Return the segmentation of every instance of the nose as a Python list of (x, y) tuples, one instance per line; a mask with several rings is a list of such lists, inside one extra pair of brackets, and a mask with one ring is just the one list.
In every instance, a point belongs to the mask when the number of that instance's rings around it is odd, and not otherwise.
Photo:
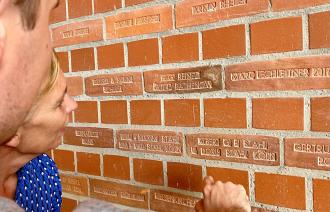
[(69, 114), (77, 108), (77, 103), (71, 96), (67, 95), (67, 102), (66, 113)]

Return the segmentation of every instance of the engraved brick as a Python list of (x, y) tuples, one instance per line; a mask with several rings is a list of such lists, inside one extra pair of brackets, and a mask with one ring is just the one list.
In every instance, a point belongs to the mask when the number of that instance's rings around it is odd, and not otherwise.
[(309, 169), (330, 170), (330, 139), (306, 138), (285, 138), (285, 165), (287, 166), (303, 168)]
[(57, 166), (60, 170), (69, 171), (75, 171), (74, 158), (74, 152), (66, 150), (55, 149), (53, 150), (54, 160)]
[(330, 198), (329, 193), (330, 195), (330, 181), (325, 179), (313, 179), (313, 204), (314, 212), (324, 212), (328, 211), (330, 207), (330, 203), (329, 198)]
[(142, 125), (160, 125), (161, 123), (161, 108), (160, 101), (158, 100), (133, 100), (130, 102), (130, 106), (131, 112), (130, 110), (131, 118), (131, 124)]
[(92, 48), (85, 48), (83, 49), (72, 50), (71, 53), (71, 59), (72, 71), (84, 71), (93, 70), (95, 69), (94, 54), (94, 49)]
[(190, 33), (186, 34), (170, 36), (162, 38), (162, 49), (163, 63), (188, 62), (186, 61), (196, 61), (199, 59), (198, 34), (196, 33)]
[(147, 39), (143, 40), (135, 41), (127, 43), (128, 53), (128, 65), (131, 66), (138, 66), (147, 65), (158, 64), (159, 60), (158, 39)]
[(248, 173), (247, 171), (231, 169), (221, 168), (211, 167), (207, 167), (207, 176), (212, 176), (214, 180), (214, 181), (231, 182), (235, 184), (239, 184), (243, 186), (245, 188), (247, 196), (248, 194), (249, 196), (249, 180)]
[(176, 26), (177, 28), (197, 25), (211, 23), (223, 20), (252, 15), (268, 11), (268, 0), (209, 0), (205, 1), (195, 0), (185, 0), (176, 4)]
[(141, 152), (157, 154), (173, 155), (180, 156), (182, 155), (182, 133), (177, 132), (165, 131), (138, 130), (118, 130), (116, 133), (117, 142), (116, 147), (121, 150), (128, 151)]
[(137, 208), (143, 208), (147, 209), (149, 203), (148, 199), (149, 189), (143, 189), (142, 187), (138, 187), (124, 184), (94, 179), (90, 179), (90, 197), (100, 199), (115, 203), (126, 205)]
[(67, 193), (79, 195), (88, 196), (88, 188), (87, 179), (86, 177), (70, 175), (62, 173), (60, 175), (63, 192), (67, 192)]
[(304, 100), (301, 98), (261, 98), (259, 99), (252, 99), (252, 122), (253, 128), (263, 129), (286, 130), (304, 130)]
[(72, 212), (77, 205), (77, 201), (75, 200), (63, 197), (62, 199), (62, 203), (60, 211), (63, 212)]
[(56, 52), (57, 57), (60, 65), (61, 70), (64, 72), (68, 72), (69, 70), (68, 52)]
[(311, 101), (311, 130), (314, 131), (318, 131), (329, 132), (330, 130), (330, 115), (329, 117), (330, 111), (330, 97), (323, 97), (319, 98), (312, 98)]
[(134, 95), (138, 95), (142, 94), (142, 82), (141, 73), (135, 72), (128, 73), (112, 74), (103, 75), (99, 75), (88, 77), (85, 80), (86, 91), (86, 95), (93, 96), (121, 96)]
[(71, 45), (83, 43), (103, 40), (103, 24), (101, 19), (97, 19), (99, 20), (89, 20), (81, 22), (78, 22), (57, 27), (52, 29), (52, 32), (53, 46), (56, 47)]
[(113, 130), (111, 129), (102, 128), (82, 127), (66, 127), (64, 135), (63, 140), (65, 144), (80, 146), (94, 147), (98, 147), (105, 148), (105, 147), (110, 148), (114, 147), (113, 136)]
[(328, 89), (330, 88), (330, 66), (329, 64), (330, 56), (310, 56), (308, 57), (288, 58), (277, 60), (269, 61), (253, 62), (242, 64), (231, 65), (225, 68), (225, 72), (226, 90), (239, 91), (254, 91), (301, 90)]
[(187, 154), (192, 157), (196, 158), (205, 159), (225, 161), (233, 162), (246, 163), (265, 165), (275, 166), (279, 165), (279, 142), (278, 138), (265, 136), (246, 135), (204, 134), (192, 134), (186, 135), (187, 149)]
[(67, 89), (67, 93), (71, 96), (75, 96), (82, 95), (83, 93), (83, 81), (81, 77), (77, 76), (78, 77), (66, 77)]
[(157, 211), (176, 212), (178, 211), (183, 212), (194, 212), (195, 210), (194, 208), (196, 203), (200, 200), (197, 198), (190, 196), (165, 191), (157, 190), (151, 190), (151, 194), (150, 203), (151, 210)]
[(196, 127), (200, 126), (200, 103), (198, 99), (177, 99), (175, 100), (165, 100), (164, 104), (165, 112), (165, 125), (168, 126), (177, 126)]
[(261, 54), (277, 52), (284, 52), (302, 50), (302, 17), (292, 17), (286, 18), (263, 21), (251, 24), (251, 54)]
[(255, 197), (257, 202), (273, 205), (289, 208), (304, 210), (306, 209), (305, 192), (305, 180), (303, 177), (299, 177), (282, 175), (261, 173), (255, 173)]
[(100, 175), (100, 155), (98, 154), (87, 153), (81, 152), (77, 152), (77, 168), (78, 172), (86, 174), (95, 175)]
[(156, 185), (163, 185), (164, 183), (163, 168), (163, 162), (161, 161), (150, 160), (142, 159), (133, 159), (134, 179), (139, 182), (151, 184)]
[(144, 3), (152, 1), (153, 0), (125, 0), (125, 6), (130, 6)]
[(74, 112), (75, 116), (75, 122), (82, 123), (82, 122), (91, 123), (97, 123), (98, 121), (98, 120), (97, 101), (79, 101), (77, 102), (78, 106), (77, 108)]
[(317, 48), (329, 48), (330, 46), (330, 38), (329, 40), (330, 34), (330, 13), (329, 11), (327, 12), (323, 12), (309, 15), (309, 34), (310, 38), (309, 39), (310, 44), (310, 48), (314, 49)]
[(107, 33), (107, 39), (117, 38), (150, 33), (160, 32), (172, 29), (173, 28), (172, 15), (172, 6), (168, 5), (161, 5), (163, 6), (158, 6), (146, 8), (129, 12), (125, 12), (112, 16), (106, 17)]
[(95, 13), (102, 13), (104, 12), (116, 10), (121, 8), (122, 7), (121, 0), (94, 0), (94, 7)]
[(226, 58), (224, 57), (238, 56), (245, 55), (246, 51), (245, 38), (245, 25), (238, 25), (216, 29), (209, 30), (202, 32), (203, 54), (203, 58), (205, 59)]
[(75, 18), (77, 18), (83, 16), (87, 16), (92, 14), (92, 0), (67, 0), (68, 4), (68, 15), (70, 19)]
[(247, 128), (246, 113), (246, 99), (230, 98), (226, 98), (224, 99), (204, 99), (204, 125), (207, 127), (231, 128)]
[(113, 68), (122, 67), (125, 65), (124, 62), (124, 48), (122, 43), (118, 43), (116, 44), (115, 44), (104, 46), (97, 47), (98, 65), (98, 69), (106, 69)]
[(204, 92), (218, 90), (222, 89), (221, 82), (221, 66), (216, 66), (212, 67), (202, 67), (192, 68), (172, 69), (164, 70), (148, 71), (143, 73), (144, 77), (144, 87), (146, 92), (153, 93), (181, 93), (200, 92)]
[(201, 192), (202, 190), (202, 167), (200, 166), (189, 164), (173, 162), (167, 162), (168, 187), (170, 187), (187, 190), (192, 191)]
[(298, 9), (308, 7), (313, 7), (324, 4), (330, 3), (330, 0), (289, 0), (291, 1), (283, 0), (272, 0), (272, 10), (277, 11), (290, 10), (294, 9)]
[(61, 22), (66, 20), (66, 4), (65, 0), (59, 0), (58, 2), (58, 6), (54, 9), (51, 12), (50, 19), (50, 23), (52, 23)]
[(101, 107), (101, 121), (102, 123), (113, 124), (126, 124), (128, 123), (127, 106), (127, 101), (125, 100), (114, 100), (110, 101), (102, 101), (100, 105)]
[(113, 178), (124, 180), (130, 180), (130, 168), (129, 159), (128, 157), (112, 155), (104, 155), (103, 159), (104, 161), (104, 176), (108, 177)]

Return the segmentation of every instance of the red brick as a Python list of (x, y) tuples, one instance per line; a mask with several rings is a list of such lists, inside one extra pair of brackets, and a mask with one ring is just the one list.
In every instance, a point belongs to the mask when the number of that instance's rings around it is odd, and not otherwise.
[(289, 0), (291, 1), (283, 0), (272, 0), (272, 9), (275, 11), (280, 11), (287, 10), (298, 9), (308, 7), (314, 7), (319, 5), (324, 4), (330, 3), (330, 0)]
[(159, 5), (157, 6), (149, 7), (142, 9), (137, 10), (128, 12), (124, 12), (107, 17), (106, 16), (107, 34), (107, 39), (111, 39), (116, 38), (133, 36), (136, 35), (152, 33), (165, 31), (169, 30), (173, 28), (172, 13), (172, 5)]
[(116, 10), (122, 7), (121, 2), (121, 0), (94, 0), (94, 7), (95, 13), (102, 13), (104, 12)]
[(207, 174), (208, 176), (212, 176), (215, 181), (230, 182), (235, 183), (233, 184), (238, 184), (242, 185), (245, 189), (246, 190), (246, 194), (249, 195), (249, 181), (248, 172), (246, 171), (230, 169), (223, 168), (207, 167)]
[(330, 12), (321, 12), (323, 13), (318, 13), (309, 15), (309, 33), (310, 39), (309, 37), (310, 47), (311, 49), (320, 48), (329, 48), (330, 46), (330, 38), (329, 40), (330, 34)]
[(87, 177), (78, 176), (61, 173), (60, 175), (62, 186), (63, 192), (67, 192), (68, 193), (77, 195), (88, 196), (88, 185), (87, 181), (88, 181)]
[(148, 209), (148, 203), (149, 205), (148, 196), (149, 194), (148, 189), (146, 189), (139, 187), (124, 184), (120, 183), (115, 183), (113, 182), (94, 179), (90, 179), (90, 189), (91, 197), (104, 200), (111, 202), (127, 205), (136, 208), (143, 208)]
[(159, 125), (161, 124), (161, 120), (160, 101), (158, 100), (133, 100), (130, 102), (131, 116), (131, 124), (148, 125)]
[(237, 25), (235, 26), (226, 27), (224, 28), (214, 29), (202, 32), (203, 41), (202, 39), (203, 47), (203, 59), (211, 59), (228, 57), (245, 55), (245, 51), (246, 47), (245, 42), (245, 25)]
[(86, 174), (95, 175), (99, 176), (100, 174), (100, 158), (99, 154), (86, 153), (82, 152), (77, 152), (77, 168), (78, 172)]
[(176, 212), (180, 211), (181, 212), (193, 212), (195, 211), (194, 207), (198, 200), (199, 202), (199, 198), (197, 198), (189, 196), (165, 191), (157, 190), (153, 190), (151, 191), (150, 206), (151, 210), (156, 211)]
[(94, 49), (92, 48), (87, 48), (83, 49), (71, 50), (71, 59), (72, 71), (82, 71), (93, 70), (95, 69), (94, 54)]
[(96, 19), (98, 20), (90, 20), (68, 24), (63, 26), (55, 27), (57, 28), (52, 29), (52, 35), (53, 47), (56, 47), (65, 46), (83, 43), (103, 40), (103, 23), (101, 19)]
[(280, 151), (279, 148), (279, 139), (275, 137), (264, 136), (256, 135), (245, 135), (223, 134), (214, 134), (198, 133), (196, 134), (190, 134), (186, 135), (187, 154), (191, 157), (195, 158), (211, 160), (235, 162), (238, 163), (247, 163), (271, 166), (279, 166)]
[(198, 25), (216, 22), (223, 20), (252, 15), (268, 11), (268, 0), (248, 1), (235, 1), (236, 4), (234, 5), (232, 4), (234, 1), (222, 0), (217, 0), (213, 1), (209, 0), (205, 1), (195, 0), (184, 0), (177, 3), (175, 7), (176, 9), (175, 13), (176, 15), (176, 28)]
[(78, 101), (78, 107), (75, 111), (75, 122), (82, 122), (93, 123), (97, 123), (98, 121), (97, 102), (93, 101)]
[(121, 43), (116, 43), (118, 44), (114, 44), (105, 46), (97, 47), (98, 63), (98, 69), (106, 69), (113, 68), (122, 67), (125, 65), (124, 62), (124, 51), (123, 44)]
[(204, 92), (218, 90), (222, 89), (221, 78), (221, 66), (205, 66), (207, 67), (186, 68), (172, 69), (168, 69), (151, 71), (147, 71), (143, 73), (144, 77), (144, 87), (146, 92), (153, 93), (183, 93), (200, 92)]
[(255, 173), (255, 197), (257, 202), (279, 206), (284, 207), (298, 209), (302, 210), (306, 209), (305, 202), (305, 179), (301, 177), (290, 176), (273, 174), (259, 173)]
[(285, 165), (287, 166), (303, 168), (309, 169), (330, 170), (330, 160), (328, 156), (330, 152), (330, 139), (314, 138), (285, 138)]
[(66, 127), (64, 134), (63, 140), (65, 145), (66, 144), (80, 146), (95, 147), (106, 148), (110, 148), (114, 147), (113, 134), (113, 130), (111, 129), (106, 128), (84, 127)]
[(329, 132), (330, 130), (330, 97), (321, 97), (319, 98), (312, 98), (311, 101), (311, 130), (314, 131), (318, 131)]
[(125, 0), (125, 6), (130, 6), (144, 3), (152, 1), (153, 0)]
[(183, 141), (182, 133), (178, 132), (165, 131), (145, 130), (117, 130), (116, 134), (117, 140), (117, 148), (121, 150), (127, 151), (131, 151), (148, 153), (157, 154), (170, 155), (181, 156), (183, 151), (182, 148), (182, 139)]
[(328, 180), (317, 179), (313, 179), (313, 206), (314, 212), (326, 212), (329, 210), (330, 206), (329, 197), (330, 199), (330, 181)]
[(306, 57), (288, 58), (270, 61), (262, 61), (231, 65), (226, 67), (225, 71), (226, 89), (236, 91), (267, 91), (290, 90), (305, 90), (328, 89), (330, 88), (330, 79), (326, 73), (330, 58), (329, 56), (310, 56)]
[(302, 17), (290, 17), (281, 19), (269, 20), (251, 24), (251, 54), (261, 54), (279, 52), (284, 52), (302, 50)]
[(164, 183), (163, 169), (163, 165), (162, 161), (149, 160), (141, 159), (134, 159), (133, 161), (134, 175), (134, 179), (139, 182), (151, 184), (156, 185), (163, 185)]
[(77, 201), (75, 200), (63, 197), (62, 199), (61, 212), (72, 212), (73, 210), (77, 205)]
[(180, 163), (174, 162), (167, 162), (167, 164), (168, 186), (171, 187), (181, 189), (198, 192), (202, 191), (202, 167), (200, 166), (189, 164)]
[(56, 52), (56, 55), (60, 65), (61, 70), (64, 72), (69, 72), (69, 65), (68, 56), (68, 52)]
[(112, 155), (104, 155), (103, 159), (104, 161), (104, 176), (112, 178), (120, 179), (125, 180), (130, 180), (130, 168), (129, 159), (128, 157)]
[(125, 100), (114, 100), (110, 101), (102, 101), (100, 105), (101, 107), (101, 121), (102, 123), (113, 124), (126, 124), (128, 123), (127, 106), (127, 101)]
[(262, 99), (253, 99), (252, 104), (253, 127), (260, 129), (288, 130), (304, 130), (304, 100), (301, 98), (264, 98), (266, 99), (260, 98)]
[(65, 150), (54, 149), (53, 152), (54, 156), (54, 160), (56, 164), (60, 170), (69, 171), (75, 171), (74, 156), (74, 152)]
[(145, 39), (147, 40), (142, 40), (138, 41), (130, 42), (127, 44), (128, 48), (128, 65), (131, 66), (138, 66), (145, 65), (158, 64), (159, 60), (158, 39)]
[(66, 4), (65, 0), (59, 0), (58, 3), (59, 3), (57, 7), (56, 8), (52, 10), (50, 17), (50, 23), (52, 23), (61, 22), (66, 20)]
[(83, 79), (81, 77), (77, 76), (78, 77), (66, 77), (67, 89), (67, 93), (71, 96), (78, 96), (83, 94)]
[(163, 48), (162, 46), (163, 54), (162, 52), (163, 59), (163, 63), (171, 63), (180, 62), (195, 61), (199, 59), (198, 35), (197, 33), (196, 33), (190, 33), (188, 34), (176, 35), (162, 38), (162, 42)]
[(67, 0), (68, 2), (68, 14), (70, 19), (75, 18), (77, 18), (83, 16), (87, 16), (92, 14), (92, 0)]
[(275, 211), (263, 208), (255, 207), (251, 207), (251, 212), (275, 212)]
[(115, 74), (97, 75), (85, 78), (86, 95), (93, 96), (122, 96), (135, 95), (139, 95), (143, 94), (142, 87), (142, 80), (141, 73), (137, 72), (127, 72), (123, 73)]
[(165, 112), (165, 125), (170, 126), (177, 126), (196, 127), (200, 126), (200, 104), (199, 100), (195, 99), (188, 99), (180, 100), (182, 99), (177, 99), (175, 100), (165, 100), (164, 104)]
[(246, 113), (246, 99), (225, 98), (227, 99), (204, 99), (204, 125), (207, 127), (232, 128), (247, 128)]

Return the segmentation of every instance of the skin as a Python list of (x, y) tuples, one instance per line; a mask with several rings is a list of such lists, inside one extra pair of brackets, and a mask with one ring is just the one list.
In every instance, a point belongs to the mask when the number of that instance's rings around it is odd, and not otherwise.
[(214, 182), (214, 178), (207, 176), (204, 180), (204, 184), (203, 195), (205, 197), (196, 204), (195, 209), (198, 212), (251, 212), (251, 208), (250, 206), (248, 197), (244, 188), (242, 185), (237, 185), (230, 182), (224, 183), (220, 181)]
[[(11, 145), (6, 145), (0, 146), (0, 171), (0, 183), (2, 179), (2, 190), (0, 187), (0, 196), (4, 196), (13, 199), (15, 193), (17, 181), (16, 172), (29, 161), (39, 154), (43, 153), (58, 146), (64, 131), (64, 128), (68, 119), (68, 115), (77, 108), (77, 103), (66, 93), (66, 82), (63, 73), (60, 72), (53, 88), (36, 102), (24, 121), (24, 125), (20, 126), (17, 132), (17, 136), (13, 137), (9, 143)], [(23, 152), (27, 154), (22, 154)]]
[(18, 7), (13, 4), (13, 0), (1, 0), (0, 5), (0, 96), (0, 145), (8, 141), (15, 133), (27, 114), (36, 98), (41, 86), (41, 82), (47, 78), (50, 68), (50, 64), (52, 53), (52, 49), (48, 27), (49, 23), (49, 16), (51, 11), (57, 4), (57, 0), (42, 0), (39, 8), (38, 17), (34, 30), (28, 30), (24, 28), (22, 23), (21, 14)]

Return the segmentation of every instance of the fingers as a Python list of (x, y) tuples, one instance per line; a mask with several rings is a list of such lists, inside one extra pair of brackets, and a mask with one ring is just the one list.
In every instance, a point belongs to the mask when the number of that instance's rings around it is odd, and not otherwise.
[(210, 194), (212, 187), (213, 183), (214, 185), (214, 181), (213, 177), (209, 176), (206, 176), (204, 179), (204, 186), (203, 191), (204, 199), (209, 199), (207, 198), (211, 195)]
[(214, 180), (212, 176), (206, 176), (203, 181), (204, 183), (204, 185), (210, 185), (208, 184), (213, 185), (214, 184)]

